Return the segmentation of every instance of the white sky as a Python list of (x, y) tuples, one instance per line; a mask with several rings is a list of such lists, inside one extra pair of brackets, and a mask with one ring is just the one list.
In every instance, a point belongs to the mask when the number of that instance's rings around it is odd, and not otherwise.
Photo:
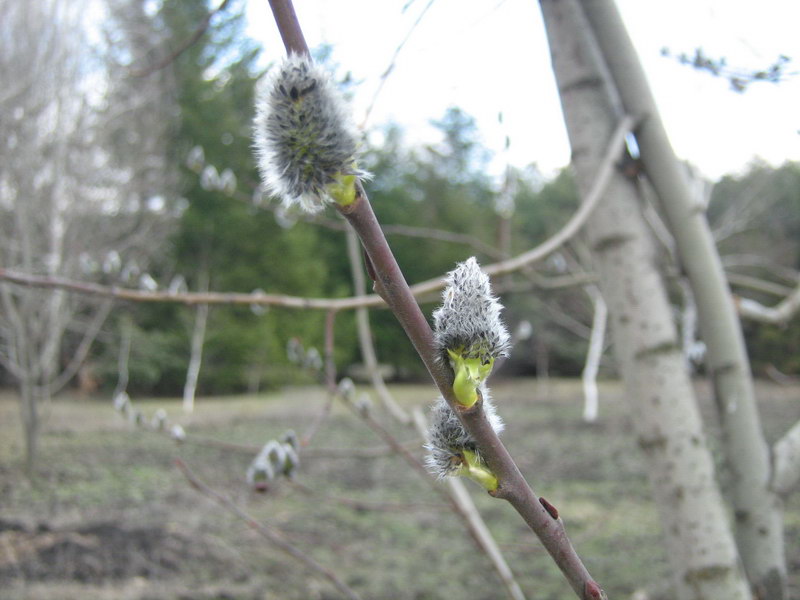
[[(800, 72), (800, 1), (791, 0), (671, 0), (667, 1), (617, 0), (642, 59), (676, 152), (713, 178), (740, 170), (757, 157), (774, 164), (800, 159), (800, 74), (778, 85), (755, 83), (743, 95), (731, 91), (726, 80), (695, 71), (659, 54), (662, 47), (689, 54), (700, 45), (709, 57), (726, 57), (731, 66), (766, 69), (781, 53), (794, 58), (787, 70)], [(476, 119), (486, 146), (500, 155), (505, 132), (512, 138), (507, 160), (520, 167), (534, 162), (546, 174), (569, 163), (569, 149), (538, 4), (535, 0), (435, 0), (399, 55), (396, 66), (379, 97), (370, 120), (371, 126), (393, 120), (406, 127), (409, 142), (432, 142), (438, 139), (428, 121), (440, 118), (448, 106), (459, 106)], [(334, 48), (333, 58), (362, 82), (354, 98), (355, 119), (360, 122), (392, 55), (430, 0), (297, 0), (294, 4), (310, 47), (329, 42)], [(248, 1), (249, 36), (263, 44), (266, 61), (281, 58), (284, 50), (265, 0)], [(505, 116), (502, 129), (496, 121), (500, 111)]]

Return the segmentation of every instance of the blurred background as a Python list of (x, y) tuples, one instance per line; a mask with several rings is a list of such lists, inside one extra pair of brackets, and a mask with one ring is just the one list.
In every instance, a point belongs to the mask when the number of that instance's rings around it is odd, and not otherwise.
[[(0, 598), (333, 598), (334, 591), (190, 488), (169, 461), (178, 453), (237, 502), (281, 529), (320, 561), (336, 563), (366, 598), (499, 598), (498, 584), (455, 517), (441, 518), (442, 501), (345, 407), (331, 401), (322, 384), (326, 312), (264, 305), (189, 305), (174, 300), (189, 292), (265, 293), (339, 299), (355, 295), (343, 221), (333, 210), (312, 217), (287, 209), (262, 191), (250, 148), (255, 84), (283, 53), (265, 2), (186, 0), (0, 0), (0, 507)], [(560, 230), (580, 205), (537, 3), (516, 1), (488, 3), (410, 2), (297, 2), (315, 58), (330, 67), (364, 126), (363, 167), (374, 174), (366, 190), (409, 284), (439, 277), (472, 255), (485, 265), (525, 252)], [(800, 161), (797, 60), (795, 3), (774, 1), (749, 21), (740, 2), (670, 8), (672, 21), (620, 2), (699, 202), (706, 212), (734, 294), (765, 306), (776, 305), (800, 284)], [(574, 516), (570, 524), (594, 569), (610, 573), (609, 594), (667, 598), (665, 556), (635, 443), (607, 335), (597, 365), (602, 407), (591, 425), (583, 421), (583, 375), (596, 318), (596, 278), (587, 246), (579, 235), (531, 268), (493, 280), (515, 343), (511, 358), (495, 368), (496, 397), (507, 406), (509, 444), (538, 483)], [(800, 318), (742, 321), (770, 441), (800, 417)], [(378, 363), (400, 407), (428, 406), (435, 395), (423, 366), (391, 312), (378, 307), (369, 313)], [(509, 508), (474, 494), (523, 587), (537, 598), (568, 598), (559, 575)], [(271, 484), (267, 495), (255, 494), (244, 481), (247, 466), (262, 444), (292, 429), (301, 432), (323, 420), (295, 484)], [(668, 236), (654, 211), (650, 220), (684, 346), (705, 412), (711, 405), (692, 303), (684, 292)], [(370, 378), (362, 359), (354, 311), (336, 316), (333, 365), (366, 393)], [(75, 292), (92, 285), (165, 294), (161, 301), (142, 302)], [(800, 506), (786, 505), (790, 566), (800, 566)], [(420, 435), (385, 418), (391, 434), (421, 457)], [(630, 557), (630, 569), (615, 569), (609, 547)], [(167, 420), (184, 431), (183, 446), (169, 439)], [(439, 301), (435, 294), (420, 299), (427, 316)], [(604, 518), (611, 505), (629, 519)]]

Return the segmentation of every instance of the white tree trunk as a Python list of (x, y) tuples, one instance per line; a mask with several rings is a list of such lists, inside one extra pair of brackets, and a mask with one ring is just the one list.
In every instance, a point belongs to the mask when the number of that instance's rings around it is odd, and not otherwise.
[[(682, 600), (749, 599), (751, 594), (739, 566), (737, 552), (716, 482), (712, 457), (707, 447), (694, 392), (684, 364), (677, 333), (662, 277), (655, 266), (655, 245), (642, 215), (636, 186), (618, 172), (611, 179), (604, 198), (585, 230), (597, 266), (602, 293), (608, 305), (616, 355), (620, 366), (639, 443), (647, 458), (647, 469), (662, 522), (672, 572), (674, 596)], [(620, 118), (594, 43), (576, 0), (541, 0), (541, 5), (572, 150), (579, 189), (583, 195), (589, 191), (616, 121)]]
[(582, 5), (618, 91), (625, 111), (645, 117), (636, 135), (645, 171), (662, 204), (668, 224), (676, 240), (679, 255), (692, 286), (697, 304), (702, 335), (707, 347), (706, 364), (712, 376), (728, 468), (732, 476), (732, 495), (738, 547), (751, 584), (760, 598), (785, 599), (787, 571), (783, 542), (782, 501), (770, 488), (771, 470), (769, 451), (762, 432), (743, 335), (717, 250), (703, 210), (699, 210), (682, 168), (671, 147), (642, 67), (613, 0), (583, 0)]
[(586, 289), (593, 301), (594, 313), (591, 336), (590, 337), (585, 366), (582, 375), (584, 398), (583, 420), (590, 423), (597, 421), (599, 409), (599, 393), (597, 383), (597, 376), (603, 351), (607, 321), (607, 306), (599, 290), (593, 286)]
[[(190, 357), (183, 394), (183, 409), (185, 413), (193, 413), (197, 384), (201, 367), (204, 342), (209, 310), (209, 304), (199, 304), (196, 309), (195, 320), (191, 340)], [(208, 291), (208, 271), (203, 271), (201, 275), (200, 292)]]

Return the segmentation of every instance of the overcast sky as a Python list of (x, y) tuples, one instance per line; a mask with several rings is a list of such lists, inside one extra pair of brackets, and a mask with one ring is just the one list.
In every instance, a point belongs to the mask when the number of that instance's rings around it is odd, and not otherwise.
[[(726, 81), (702, 74), (661, 55), (661, 48), (690, 53), (700, 45), (710, 57), (725, 56), (732, 67), (765, 68), (782, 54), (792, 57), (788, 72), (800, 71), (800, 2), (795, 0), (675, 0), (665, 1), (617, 0), (648, 74), (677, 154), (698, 166), (709, 178), (740, 170), (757, 157), (778, 165), (786, 160), (800, 160), (800, 75), (779, 84), (756, 83), (743, 94), (734, 93)], [(441, 116), (448, 106), (460, 106), (477, 120), (485, 145), (496, 153), (495, 169), (504, 159), (520, 167), (535, 162), (546, 174), (569, 163), (569, 150), (540, 13), (536, 0), (434, 0), (403, 48), (370, 117), (370, 126), (394, 120), (407, 128), (409, 142), (434, 141), (438, 138), (428, 122)], [(398, 45), (403, 41), (431, 0), (295, 0), (295, 7), (311, 48), (326, 42), (334, 46), (333, 58), (362, 82), (353, 101), (356, 119), (360, 122)], [(249, 35), (263, 44), (266, 61), (278, 59), (284, 51), (265, 0), (248, 2)], [(513, 141), (507, 158), (501, 154), (506, 132)], [(505, 116), (503, 127), (496, 122), (499, 111)]]

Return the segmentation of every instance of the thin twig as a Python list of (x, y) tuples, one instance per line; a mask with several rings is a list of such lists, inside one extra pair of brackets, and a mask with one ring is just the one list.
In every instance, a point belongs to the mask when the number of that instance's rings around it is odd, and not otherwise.
[[(370, 326), (368, 310), (362, 306), (356, 310), (356, 324), (361, 354), (372, 384), (382, 404), (392, 416), (402, 423), (411, 424), (410, 416), (394, 399), (388, 390), (379, 369)], [(346, 235), (348, 253), (355, 294), (362, 295), (366, 293), (366, 284), (362, 262), (359, 242), (356, 234), (348, 224)]]
[[(524, 595), (497, 543), (485, 523), (464, 484), (461, 479), (454, 477), (448, 477), (446, 481), (447, 490), (452, 502), (459, 507), (458, 513), (479, 549), (486, 555), (504, 586), (509, 597), (513, 600), (525, 600)], [(427, 435), (428, 427), (427, 420), (419, 407), (413, 410), (414, 426), (421, 435)]]
[(301, 447), (307, 447), (331, 412), (333, 402), (337, 392), (336, 377), (336, 368), (333, 354), (334, 350), (335, 321), (336, 311), (332, 310), (327, 313), (325, 325), (324, 359), (325, 384), (327, 395), (326, 400), (322, 410), (316, 417), (303, 436), (301, 440)]
[(256, 520), (228, 498), (210, 487), (197, 478), (185, 463), (180, 459), (175, 459), (175, 465), (182, 473), (193, 488), (210, 498), (234, 515), (240, 518), (250, 527), (266, 539), (283, 551), (299, 561), (318, 574), (328, 579), (344, 596), (353, 600), (360, 600), (360, 596), (343, 582), (333, 571), (324, 566), (292, 544), (284, 540), (281, 535)]
[[(298, 309), (335, 310), (349, 310), (361, 307), (379, 307), (384, 305), (383, 299), (376, 294), (335, 299), (298, 297), (280, 294), (211, 292), (205, 293), (190, 293), (150, 292), (115, 286), (106, 286), (94, 283), (77, 281), (59, 277), (41, 276), (0, 268), (0, 280), (29, 287), (64, 289), (71, 292), (138, 302), (171, 302), (192, 305), (200, 304), (267, 305)], [(625, 138), (632, 128), (634, 121), (626, 116), (613, 135), (592, 189), (576, 212), (562, 228), (550, 238), (536, 247), (515, 257), (497, 262), (483, 267), (484, 271), (493, 276), (511, 273), (545, 258), (574, 236), (586, 221), (601, 197), (624, 144)], [(441, 290), (444, 286), (443, 276), (414, 285), (410, 289), (413, 295), (417, 297)], [(289, 22), (294, 12), (291, 8), (291, 15), (283, 17)], [(286, 5), (285, 1), (274, 0), (275, 4)]]
[(204, 35), (208, 28), (213, 17), (225, 9), (230, 0), (225, 0), (215, 9), (209, 12), (191, 36), (190, 36), (172, 52), (163, 59), (155, 64), (140, 70), (131, 71), (131, 75), (135, 77), (144, 77), (149, 75), (166, 67), (172, 63), (184, 52), (192, 46)]
[(402, 41), (397, 46), (390, 60), (390, 63), (381, 76), (379, 83), (373, 95), (372, 99), (365, 112), (363, 120), (360, 125), (363, 130), (365, 128), (379, 96), (389, 76), (395, 68), (398, 57), (404, 47), (411, 37), (413, 33), (419, 25), (427, 12), (431, 7), (435, 0), (430, 0), (422, 10)]
[[(524, 600), (524, 596), (500, 550), (465, 488), (462, 482), (454, 478), (449, 478), (446, 489), (455, 512), (461, 519), (479, 549), (484, 552), (494, 568), (512, 600)], [(385, 383), (378, 367), (367, 310), (365, 307), (356, 310), (358, 333), (362, 356), (373, 386), (382, 402), (392, 416), (405, 425), (414, 425), (424, 438), (427, 434), (427, 427), (421, 424), (420, 419), (425, 420), (419, 408), (414, 410), (414, 419), (396, 403)], [(347, 236), (348, 254), (354, 282), (354, 290), (357, 295), (363, 295), (366, 291), (366, 285), (356, 233), (348, 226)]]
[(325, 494), (318, 491), (297, 481), (288, 480), (287, 484), (291, 487), (307, 495), (321, 498), (327, 501), (338, 503), (358, 511), (385, 511), (389, 512), (399, 510), (413, 511), (414, 510), (442, 510), (449, 509), (448, 505), (440, 503), (413, 503), (379, 502), (370, 502), (359, 499), (348, 498), (334, 495)]
[(466, 429), (476, 441), (492, 473), (498, 478), (499, 486), (491, 495), (507, 500), (518, 512), (537, 535), (562, 571), (580, 598), (600, 598), (602, 592), (575, 552), (566, 535), (563, 523), (554, 512), (545, 507), (530, 487), (487, 419), (481, 401), (467, 409), (463, 408), (455, 397), (453, 390), (453, 373), (449, 366), (438, 360), (431, 329), (414, 298), (380, 228), (364, 191), (359, 186), (359, 195), (355, 202), (341, 211), (358, 233), (369, 257), (376, 275), (376, 286), (400, 322), (441, 393), (459, 417)]
[[(425, 239), (466, 245), (472, 248), (475, 252), (482, 253), (494, 260), (502, 260), (509, 257), (506, 254), (489, 244), (471, 235), (436, 228), (415, 226), (400, 224), (382, 224), (383, 234)], [(319, 214), (312, 214), (301, 212), (292, 215), (292, 218), (306, 223), (323, 227), (335, 231), (347, 231), (347, 223), (340, 219), (327, 218)], [(251, 196), (243, 192), (237, 192), (232, 197), (237, 200), (246, 203), (248, 207), (275, 213), (279, 205), (270, 203), (254, 205)]]
[[(191, 293), (150, 292), (115, 286), (106, 286), (94, 283), (77, 281), (59, 277), (41, 276), (0, 268), (0, 280), (29, 287), (64, 289), (71, 292), (138, 302), (171, 302), (192, 305), (200, 304), (267, 305), (298, 309), (333, 310), (350, 310), (360, 307), (380, 307), (384, 305), (383, 299), (377, 294), (334, 299), (298, 297), (280, 294), (219, 292)], [(612, 138), (592, 189), (576, 212), (562, 228), (550, 238), (536, 247), (515, 257), (482, 267), (486, 273), (493, 276), (511, 273), (545, 258), (574, 236), (586, 221), (600, 199), (624, 144), (625, 138), (635, 122), (627, 116), (621, 122)], [(443, 276), (416, 284), (410, 288), (412, 294), (417, 297), (441, 290), (444, 286)], [(277, 4), (285, 5), (285, 1), (273, 0)]]

